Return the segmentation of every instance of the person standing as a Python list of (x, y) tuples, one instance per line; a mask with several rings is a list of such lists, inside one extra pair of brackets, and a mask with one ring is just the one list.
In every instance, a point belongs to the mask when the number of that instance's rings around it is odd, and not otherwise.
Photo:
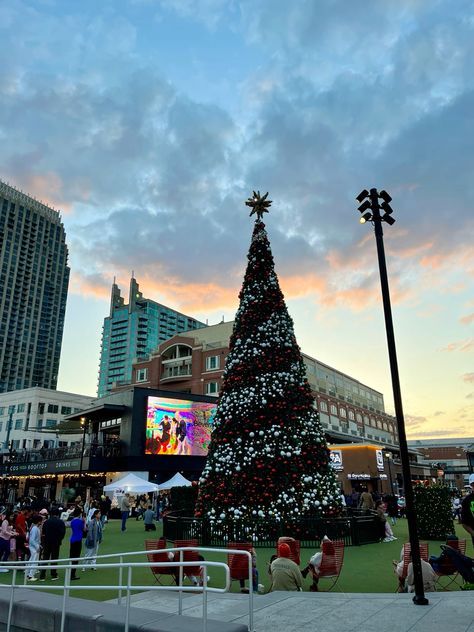
[[(69, 558), (78, 558), (81, 556), (82, 542), (85, 526), (85, 522), (82, 516), (82, 510), (77, 506), (73, 513), (73, 518), (70, 524), (71, 532)], [(73, 567), (71, 571), (71, 580), (78, 580), (79, 578), (76, 573), (76, 567), (78, 563), (77, 559), (71, 562)]]
[(30, 510), (27, 508), (23, 508), (17, 515), (15, 523), (15, 529), (17, 532), (16, 541), (16, 545), (17, 559), (21, 561), (26, 559), (27, 555), (26, 544), (26, 538), (28, 530), (27, 522), (30, 518), (31, 514)]
[(111, 501), (109, 497), (105, 495), (102, 495), (100, 500), (99, 507), (101, 515), (102, 528), (104, 529), (106, 524), (108, 520), (108, 516), (111, 506)]
[(374, 509), (375, 506), (372, 494), (371, 495), (365, 487), (362, 493), (361, 493), (359, 501), (359, 505), (360, 509), (366, 511)]
[(471, 536), (474, 545), (474, 472), (469, 477), (469, 484), (471, 488), (471, 492), (463, 499), (461, 506), (461, 523), (465, 531), (467, 531)]
[[(58, 575), (57, 568), (54, 567), (54, 563), (59, 559), (59, 552), (61, 544), (65, 535), (66, 529), (64, 522), (59, 517), (59, 509), (53, 506), (50, 517), (44, 523), (42, 529), (43, 553), (42, 560), (51, 560), (53, 566), (51, 569), (51, 578), (53, 581), (58, 579)], [(47, 565), (45, 564), (41, 566), (40, 581), (45, 581)]]
[(36, 563), (39, 559), (41, 544), (41, 538), (40, 525), (42, 522), (42, 517), (36, 513), (31, 519), (31, 526), (29, 532), (28, 542), (29, 546), (30, 554), (26, 571), (27, 576), (27, 580), (33, 582), (38, 580), (35, 576), (37, 569), (37, 565)]
[(93, 566), (91, 570), (96, 571), (96, 559), (99, 545), (102, 540), (102, 527), (100, 510), (96, 509), (91, 517), (87, 527), (87, 535), (85, 541), (85, 552), (82, 571), (85, 571), (87, 565)]
[(130, 513), (130, 506), (131, 508), (129, 496), (127, 492), (122, 498), (120, 505), (121, 515), (122, 520), (121, 531), (124, 532), (126, 531), (126, 523)]
[[(7, 562), (10, 556), (11, 549), (10, 548), (10, 541), (12, 537), (16, 536), (17, 533), (14, 529), (10, 523), (10, 518), (4, 509), (0, 514), (1, 525), (0, 530), (0, 562), (3, 563)], [(8, 572), (8, 569), (0, 568), (0, 572)]]

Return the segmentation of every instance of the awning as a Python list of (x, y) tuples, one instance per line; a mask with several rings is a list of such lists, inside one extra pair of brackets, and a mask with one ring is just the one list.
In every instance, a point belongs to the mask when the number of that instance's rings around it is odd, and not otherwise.
[(85, 409), (73, 414), (65, 416), (63, 419), (67, 421), (78, 421), (84, 418), (89, 421), (105, 421), (119, 417), (121, 417), (125, 411), (127, 407), (121, 404), (117, 404), (103, 403), (103, 404)]

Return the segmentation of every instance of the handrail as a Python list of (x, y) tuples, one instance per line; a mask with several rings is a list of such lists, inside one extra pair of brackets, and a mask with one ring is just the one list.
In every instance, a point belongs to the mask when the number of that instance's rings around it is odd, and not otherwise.
[[(49, 585), (43, 584), (37, 585), (27, 584), (26, 570), (30, 565), (28, 561), (12, 561), (0, 566), (13, 571), (10, 599), (6, 631), (10, 632), (11, 628), (14, 599), (14, 589), (22, 585), (15, 583), (18, 571), (25, 570), (24, 585), (33, 590), (63, 590), (63, 596), (60, 632), (64, 632), (66, 608), (70, 590), (118, 590), (118, 603), (121, 604), (122, 596), (122, 591), (126, 591), (124, 632), (129, 630), (131, 590), (147, 591), (151, 590), (172, 591), (179, 591), (178, 611), (182, 615), (182, 600), (183, 592), (194, 592), (203, 594), (203, 632), (207, 632), (207, 592), (224, 593), (229, 591), (231, 584), (230, 570), (227, 563), (204, 560), (183, 561), (183, 552), (188, 551), (197, 551), (229, 554), (229, 550), (195, 546), (116, 553), (96, 556), (96, 561), (119, 557), (121, 561), (113, 563), (109, 562), (100, 563), (100, 568), (119, 568), (119, 585), (85, 586), (71, 585), (71, 570), (77, 566), (71, 562), (78, 562), (87, 558), (83, 557), (57, 559), (54, 564), (49, 560), (39, 560), (34, 562), (34, 568), (46, 567), (50, 569), (65, 570), (65, 576), (63, 585), (59, 584)], [(143, 585), (133, 585), (133, 568), (179, 567), (179, 586)], [(124, 557), (162, 553), (180, 553), (180, 561), (150, 562), (143, 562), (123, 561)], [(183, 567), (194, 567), (198, 565), (204, 569), (202, 586), (183, 586)], [(247, 555), (249, 571), (249, 621), (248, 628), (249, 632), (253, 632), (253, 597), (252, 574), (252, 558), (249, 551), (237, 550), (232, 549), (232, 554)], [(224, 588), (209, 587), (207, 583), (207, 567), (223, 568), (225, 573), (225, 584)], [(128, 568), (127, 583), (123, 584), (123, 568)]]

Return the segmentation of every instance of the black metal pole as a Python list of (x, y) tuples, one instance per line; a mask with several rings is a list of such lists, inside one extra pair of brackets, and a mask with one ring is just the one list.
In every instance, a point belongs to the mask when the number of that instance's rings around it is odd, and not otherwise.
[[(85, 447), (86, 423), (87, 424), (86, 420), (84, 420), (83, 425), (83, 435), (82, 440), (81, 455), (80, 460), (79, 481), (79, 485), (81, 484), (83, 465), (83, 459)], [(82, 424), (82, 419), (81, 422)]]
[(390, 494), (393, 495), (393, 482), (391, 465), (391, 461), (392, 457), (391, 456), (389, 457), (387, 452), (386, 458), (388, 463), (389, 474), (390, 486)]
[(403, 410), (397, 359), (387, 271), (383, 239), (382, 223), (379, 206), (378, 193), (376, 189), (370, 189), (370, 196), (377, 250), (387, 339), (394, 401), (398, 430), (406, 504), (406, 508), (414, 576), (415, 595), (412, 601), (418, 605), (425, 605), (429, 603), (425, 596), (423, 582), (419, 543), (414, 505), (414, 496), (411, 478), (411, 474)]

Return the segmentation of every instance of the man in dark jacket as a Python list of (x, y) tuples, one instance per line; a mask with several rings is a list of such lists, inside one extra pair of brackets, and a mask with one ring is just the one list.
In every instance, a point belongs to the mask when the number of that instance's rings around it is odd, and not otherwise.
[[(42, 527), (43, 554), (42, 560), (50, 560), (53, 564), (58, 560), (60, 547), (65, 534), (66, 528), (64, 523), (59, 517), (59, 511), (56, 507), (52, 507), (50, 517), (44, 523)], [(40, 581), (44, 581), (46, 577), (46, 569), (47, 565), (41, 565)], [(56, 568), (51, 568), (51, 580), (58, 580), (58, 573)]]
[(461, 522), (463, 527), (471, 536), (474, 545), (474, 472), (469, 477), (469, 484), (471, 488), (471, 493), (466, 496), (465, 497), (462, 502), (461, 509)]

